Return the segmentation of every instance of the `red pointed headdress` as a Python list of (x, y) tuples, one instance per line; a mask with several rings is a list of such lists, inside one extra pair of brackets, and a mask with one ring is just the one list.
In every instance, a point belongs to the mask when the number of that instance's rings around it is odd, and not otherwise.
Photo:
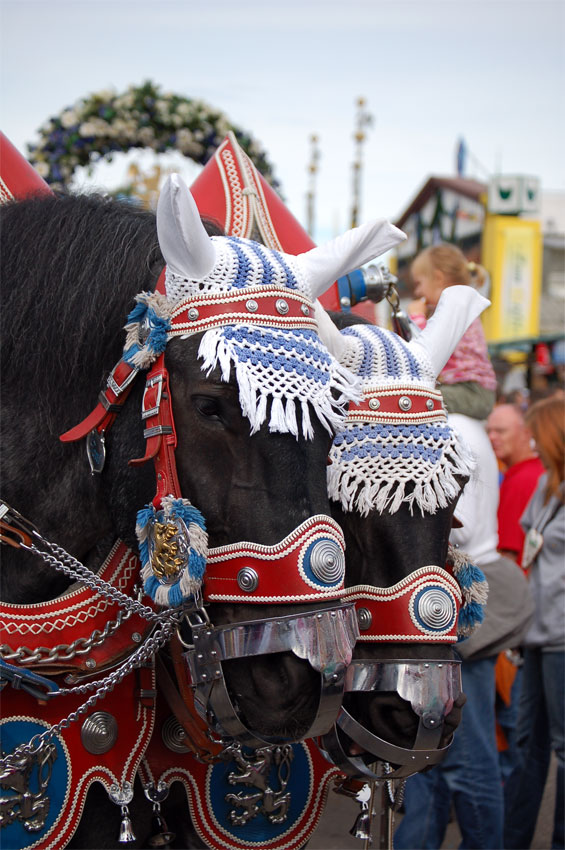
[(5, 203), (15, 198), (20, 199), (32, 194), (52, 194), (52, 191), (48, 185), (32, 166), (2, 132), (0, 132), (0, 204)]
[[(271, 249), (298, 255), (315, 247), (315, 243), (261, 174), (238, 143), (231, 130), (190, 188), (201, 215), (216, 220), (227, 235), (253, 239), (261, 242)], [(319, 299), (327, 310), (340, 310), (336, 283)]]

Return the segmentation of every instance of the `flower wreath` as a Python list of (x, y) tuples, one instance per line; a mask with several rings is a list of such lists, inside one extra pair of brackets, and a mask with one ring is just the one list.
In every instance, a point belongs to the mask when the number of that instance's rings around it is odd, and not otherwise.
[(58, 115), (51, 117), (39, 130), (40, 141), (35, 145), (28, 145), (29, 159), (39, 174), (56, 190), (64, 189), (78, 166), (91, 166), (99, 159), (111, 160), (114, 153), (128, 151), (133, 148), (149, 148), (160, 154), (168, 150), (177, 150), (202, 166), (211, 158), (228, 131), (233, 131), (239, 143), (271, 185), (278, 189), (278, 182), (273, 178), (272, 168), (265, 154), (250, 134), (234, 126), (223, 113), (200, 100), (187, 98), (173, 93), (162, 93), (158, 86), (148, 81), (138, 87), (131, 85), (123, 95), (107, 90), (95, 93), (66, 108)]

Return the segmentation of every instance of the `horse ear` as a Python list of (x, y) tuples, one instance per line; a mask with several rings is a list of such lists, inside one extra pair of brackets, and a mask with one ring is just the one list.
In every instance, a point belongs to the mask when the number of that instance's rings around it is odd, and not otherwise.
[(412, 347), (420, 347), (424, 349), (430, 361), (435, 377), (437, 377), (453, 352), (464, 334), (473, 321), (489, 306), (491, 302), (479, 294), (473, 287), (466, 285), (455, 285), (447, 287), (442, 293), (433, 315), (429, 320), (425, 328), (408, 344)]
[(341, 363), (344, 361), (348, 347), (348, 340), (346, 336), (342, 335), (325, 310), (322, 304), (317, 300), (315, 303), (315, 313), (318, 326), (318, 334), (324, 344), (331, 354)]
[(195, 202), (187, 186), (178, 174), (173, 174), (168, 177), (160, 194), (157, 209), (157, 230), (160, 247), (168, 267), (174, 273), (192, 280), (200, 280), (206, 277), (214, 268), (216, 257), (214, 246), (203, 225)]
[(311, 287), (313, 300), (323, 293), (335, 280), (379, 256), (406, 239), (406, 235), (387, 220), (379, 219), (348, 231), (348, 232), (326, 244), (312, 249), (305, 253), (298, 255), (297, 259), (304, 272)]

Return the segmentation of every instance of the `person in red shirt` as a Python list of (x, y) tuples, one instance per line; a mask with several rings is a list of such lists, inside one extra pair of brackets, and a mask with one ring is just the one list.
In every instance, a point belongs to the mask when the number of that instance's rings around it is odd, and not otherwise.
[(524, 533), (519, 521), (536, 487), (538, 479), (545, 471), (541, 461), (532, 447), (532, 435), (525, 422), (524, 416), (519, 407), (511, 404), (500, 404), (494, 408), (487, 421), (487, 432), (497, 458), (506, 468), (500, 490), (498, 514), (499, 551), (504, 556), (510, 558), (521, 565), (524, 537)]
[[(496, 457), (506, 470), (500, 488), (498, 514), (498, 549), (500, 554), (514, 561), (521, 567), (525, 534), (520, 524), (520, 519), (536, 488), (539, 477), (546, 471), (534, 448), (533, 436), (525, 421), (523, 411), (515, 404), (498, 404), (488, 417), (486, 429)], [(498, 656), (496, 667), (496, 689), (497, 693), (496, 722), (497, 740), (502, 778), (504, 784), (517, 765), (516, 723), (521, 683), (521, 658), (519, 648), (511, 648)]]

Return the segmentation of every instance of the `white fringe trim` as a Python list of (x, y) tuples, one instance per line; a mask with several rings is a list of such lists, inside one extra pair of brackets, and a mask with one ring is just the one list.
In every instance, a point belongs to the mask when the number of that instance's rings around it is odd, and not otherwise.
[[(432, 465), (424, 460), (396, 458), (357, 458), (345, 461), (340, 459), (341, 449), (347, 450), (347, 444), (331, 449), (330, 456), (332, 462), (327, 471), (328, 491), (330, 499), (339, 502), (346, 512), (356, 511), (365, 517), (372, 511), (394, 513), (406, 502), (413, 514), (415, 505), (424, 514), (432, 514), (441, 508), (445, 508), (459, 493), (461, 488), (455, 475), (470, 476), (477, 463), (464, 444), (453, 435), (450, 441), (442, 446), (442, 455), (439, 463)], [(407, 492), (407, 485), (413, 485), (411, 492)]]
[(236, 347), (224, 337), (222, 328), (214, 328), (205, 332), (200, 344), (198, 355), (203, 361), (202, 369), (209, 374), (218, 365), (220, 369), (222, 380), (228, 382), (233, 364), (238, 387), (242, 412), (250, 421), (252, 434), (257, 432), (267, 419), (268, 401), (272, 402), (268, 427), (271, 432), (291, 433), (298, 438), (298, 423), (296, 405), (300, 403), (303, 436), (308, 440), (314, 437), (309, 408), (310, 403), (318, 418), (327, 431), (331, 433), (343, 426), (349, 402), (359, 402), (362, 397), (361, 382), (333, 358), (329, 372), (330, 378), (329, 385), (322, 386), (292, 372), (284, 382), (277, 385), (266, 367), (249, 364), (238, 359)]

